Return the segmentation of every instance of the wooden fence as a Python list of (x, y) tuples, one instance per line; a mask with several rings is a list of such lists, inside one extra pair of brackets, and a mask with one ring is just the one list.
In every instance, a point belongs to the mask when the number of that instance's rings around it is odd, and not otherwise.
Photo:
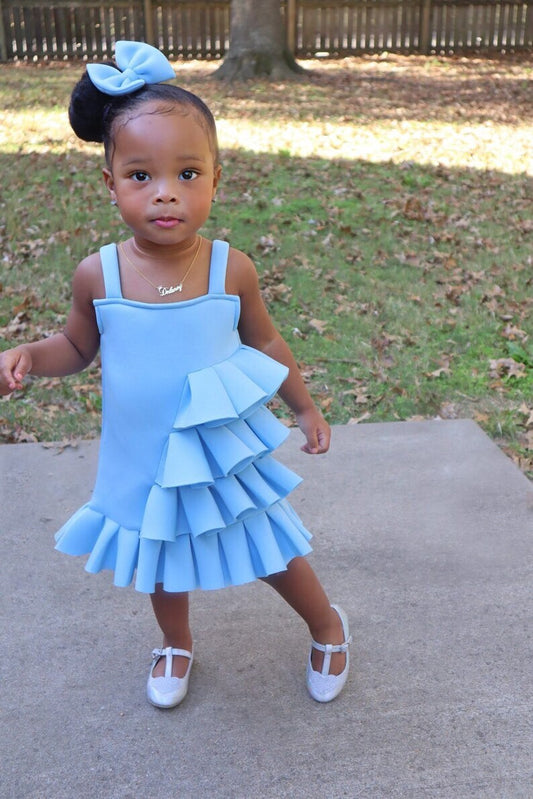
[[(521, 51), (533, 48), (533, 0), (279, 0), (286, 23), (289, 47), (298, 58), (312, 57), (319, 53), (332, 57), (379, 52), (442, 54), (474, 52), (488, 53)], [(229, 47), (230, 0), (103, 0), (99, 2), (67, 0), (51, 0), (47, 2), (0, 0), (0, 60), (77, 59), (91, 60), (111, 56), (116, 39), (144, 40), (155, 44), (170, 58), (220, 58)]]

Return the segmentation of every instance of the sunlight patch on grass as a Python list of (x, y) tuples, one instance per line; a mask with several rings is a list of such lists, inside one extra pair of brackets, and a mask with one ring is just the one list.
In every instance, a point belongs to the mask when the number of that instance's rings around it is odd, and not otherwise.
[[(507, 174), (533, 174), (533, 153), (531, 147), (531, 125), (505, 125), (486, 122), (477, 124), (470, 121), (452, 123), (435, 121), (403, 120), (375, 120), (371, 122), (341, 122), (324, 119), (313, 121), (288, 120), (281, 127), (277, 119), (268, 120), (240, 119), (238, 125), (228, 116), (216, 120), (222, 149), (246, 150), (257, 153), (283, 153), (298, 157), (318, 157), (326, 159), (397, 163), (408, 162), (497, 171)], [(32, 109), (23, 111), (8, 111), (0, 126), (0, 150), (7, 153), (20, 152), (47, 152), (59, 154), (71, 149), (83, 149), (89, 153), (102, 155), (100, 145), (82, 145), (70, 131), (65, 112), (51, 109)]]
[[(232, 114), (219, 113), (217, 124), (221, 147), (227, 150), (246, 150), (257, 153), (283, 153), (301, 158), (314, 157), (338, 160), (403, 163), (408, 162), (485, 170), (496, 170), (505, 174), (533, 174), (533, 153), (531, 147), (531, 125), (528, 121), (520, 122), (515, 119), (508, 124), (490, 120), (477, 121), (468, 118), (453, 120), (398, 118), (363, 117), (359, 114), (351, 120), (346, 114), (343, 118), (291, 119), (250, 113), (254, 104), (251, 97), (246, 104), (249, 117), (244, 114), (237, 121)], [(8, 109), (0, 121), (0, 150), (7, 153), (49, 152), (59, 154), (74, 148), (101, 154), (100, 145), (85, 145), (77, 140), (69, 127), (66, 109), (36, 107), (22, 110)]]
[(533, 174), (533, 153), (531, 147), (531, 129), (530, 125), (512, 126), (488, 124), (423, 122), (410, 120), (391, 120), (367, 124), (320, 121), (314, 122), (287, 121), (281, 128), (274, 119), (271, 124), (241, 120), (237, 128), (234, 120), (219, 119), (217, 124), (222, 148), (228, 149), (244, 149), (257, 153), (284, 153), (298, 157), (315, 157), (344, 160), (365, 160), (374, 163), (391, 161), (395, 163), (409, 162), (486, 170), (495, 170), (507, 174)]
[(26, 110), (15, 111), (11, 110), (6, 111), (0, 120), (0, 150), (7, 153), (18, 152), (34, 152), (53, 151), (59, 153), (64, 152), (70, 141), (73, 145), (75, 141), (74, 135), (70, 129), (65, 111), (35, 108)]

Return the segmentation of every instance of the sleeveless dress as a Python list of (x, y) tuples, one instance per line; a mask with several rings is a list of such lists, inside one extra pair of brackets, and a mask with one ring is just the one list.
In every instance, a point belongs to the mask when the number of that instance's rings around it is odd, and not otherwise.
[(195, 299), (166, 304), (131, 301), (122, 297), (116, 244), (100, 249), (106, 297), (93, 301), (101, 338), (103, 419), (96, 483), (91, 498), (56, 534), (56, 550), (73, 555), (89, 554), (86, 571), (114, 570), (114, 584), (125, 587), (135, 579), (136, 590), (153, 593), (157, 582), (167, 591), (178, 592), (242, 584), (284, 570), (292, 558), (310, 553), (310, 534), (285, 498), (301, 479), (270, 455), (288, 435), (288, 430), (265, 406), (287, 376), (287, 368), (259, 351), (242, 344), (237, 328), (240, 312), (240, 297), (224, 293), (229, 244), (213, 241), (208, 293)]

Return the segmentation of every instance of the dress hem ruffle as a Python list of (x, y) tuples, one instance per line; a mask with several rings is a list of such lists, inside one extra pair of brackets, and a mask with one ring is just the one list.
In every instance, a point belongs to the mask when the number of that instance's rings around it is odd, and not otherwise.
[(88, 503), (78, 510), (56, 535), (56, 549), (63, 553), (76, 556), (89, 555), (85, 568), (90, 574), (109, 569), (114, 571), (114, 584), (124, 588), (134, 581), (136, 590), (146, 593), (154, 593), (156, 584), (161, 583), (167, 592), (182, 592), (200, 588), (206, 590), (242, 584), (286, 570), (288, 564), (294, 557), (308, 555), (312, 550), (310, 544), (311, 536), (287, 500), (280, 500), (265, 511), (260, 511), (220, 530), (199, 536), (179, 535), (172, 541), (142, 537), (139, 531), (128, 529), (96, 510)]

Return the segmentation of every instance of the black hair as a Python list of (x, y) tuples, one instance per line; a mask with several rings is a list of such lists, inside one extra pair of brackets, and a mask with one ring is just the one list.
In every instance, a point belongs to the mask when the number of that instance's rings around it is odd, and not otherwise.
[(115, 96), (105, 94), (95, 87), (86, 71), (72, 91), (69, 108), (69, 118), (72, 129), (80, 139), (90, 142), (103, 142), (107, 161), (109, 165), (114, 139), (114, 122), (122, 115), (130, 112), (145, 102), (160, 100), (172, 105), (179, 105), (196, 113), (208, 136), (215, 164), (219, 165), (219, 152), (215, 120), (208, 106), (196, 95), (183, 88), (165, 83), (149, 84), (130, 94)]

